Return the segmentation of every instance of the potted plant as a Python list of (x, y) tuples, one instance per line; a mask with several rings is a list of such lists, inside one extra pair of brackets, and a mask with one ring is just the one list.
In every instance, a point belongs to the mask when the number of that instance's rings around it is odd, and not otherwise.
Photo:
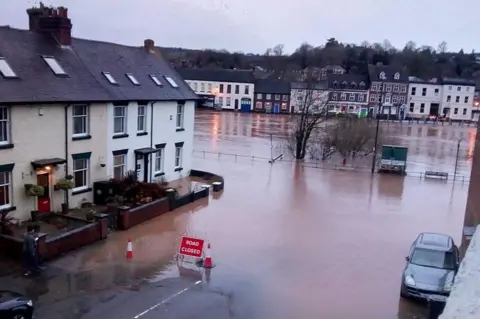
[(94, 219), (94, 210), (92, 209), (85, 213), (85, 217), (87, 221), (93, 221)]
[(40, 186), (41, 185), (29, 184), (25, 184), (24, 187), (25, 187), (26, 195), (30, 197), (33, 197), (34, 201), (34, 208), (31, 212), (31, 217), (32, 221), (37, 221), (38, 219), (38, 212), (37, 207), (38, 201), (37, 203), (37, 198), (44, 195), (45, 191), (44, 187)]
[(13, 234), (12, 226), (14, 225), (14, 218), (10, 216), (9, 217), (10, 212), (5, 210), (0, 210), (0, 234), (2, 234), (12, 236)]
[[(67, 194), (68, 190), (72, 189), (74, 186), (74, 184), (72, 180), (74, 176), (69, 175), (64, 178), (58, 179), (54, 186), (55, 190), (62, 190), (65, 192), (65, 200), (66, 199)], [(61, 204), (62, 208), (62, 213), (65, 214), (68, 212), (68, 203), (67, 205), (66, 200), (65, 201), (65, 202)]]

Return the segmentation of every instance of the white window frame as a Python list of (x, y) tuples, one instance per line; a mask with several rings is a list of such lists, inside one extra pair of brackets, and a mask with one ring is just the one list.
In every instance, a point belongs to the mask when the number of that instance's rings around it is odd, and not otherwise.
[(258, 109), (262, 109), (263, 107), (263, 102), (259, 101), (257, 101), (255, 105), (255, 108)]
[[(6, 145), (11, 143), (11, 138), (10, 134), (11, 134), (10, 128), (11, 124), (10, 108), (6, 106), (0, 106), (0, 145)], [(6, 136), (3, 136), (5, 131)]]
[(406, 96), (402, 96), (404, 95), (400, 96), (399, 97), (399, 103), (403, 103), (402, 104), (406, 102)]
[(389, 84), (385, 86), (385, 91), (388, 92), (392, 92), (392, 85)]
[(103, 71), (102, 73), (107, 80), (110, 84), (117, 85), (118, 83), (110, 72)]
[(379, 75), (379, 78), (382, 80), (386, 80), (386, 76), (385, 72), (382, 71)]
[(257, 99), (263, 99), (263, 97), (262, 93), (257, 93)]
[(4, 209), (9, 208), (13, 206), (12, 202), (13, 198), (12, 176), (12, 172), (11, 171), (8, 171), (4, 172), (0, 172), (0, 175), (4, 175), (4, 180), (6, 181), (0, 184), (0, 188), (7, 188), (8, 190), (8, 197), (6, 201), (8, 201), (8, 203), (1, 205), (0, 204), (0, 209)]
[(358, 94), (358, 102), (364, 102), (364, 95), (362, 94)]
[(182, 129), (184, 126), (184, 119), (185, 105), (181, 103), (177, 103), (176, 120), (176, 128), (178, 129)]
[(272, 98), (271, 94), (266, 94), (265, 100), (266, 99), (267, 100), (271, 100)]
[[(125, 176), (127, 165), (127, 154), (120, 154), (118, 155), (113, 155), (112, 168), (112, 177), (117, 179), (119, 178), (123, 178), (123, 176)], [(119, 176), (115, 176), (116, 167), (121, 169), (121, 175)], [(122, 159), (122, 163), (118, 164), (115, 163), (116, 158)]]
[(276, 101), (280, 101), (281, 99), (281, 95), (279, 94), (275, 94), (275, 97), (274, 97)]
[(211, 93), (212, 91), (212, 83), (208, 83), (207, 86), (207, 93)]
[(399, 92), (400, 90), (400, 86), (398, 84), (394, 84), (393, 88), (393, 92)]
[(392, 103), (394, 104), (399, 103), (398, 98), (398, 96), (397, 95), (393, 95), (392, 98)]
[(161, 87), (163, 86), (161, 82), (156, 75), (152, 74), (149, 75), (152, 80), (156, 85)]
[(370, 97), (370, 102), (377, 102), (377, 98), (376, 94), (371, 94)]
[(222, 106), (223, 106), (223, 97), (220, 96), (219, 99), (219, 105)]
[(230, 97), (226, 97), (226, 106), (231, 106), (231, 98)]
[(183, 146), (175, 146), (175, 154), (174, 163), (175, 169), (181, 168), (182, 167), (183, 151)]
[(340, 98), (342, 101), (346, 101), (346, 93), (342, 93), (340, 96)]
[(55, 75), (67, 75), (66, 71), (63, 68), (55, 58), (51, 56), (42, 56), (43, 59), (48, 66)]
[[(88, 157), (83, 159), (74, 159), (72, 165), (72, 170), (74, 178), (74, 185), (75, 183), (75, 177), (76, 173), (81, 172), (82, 172), (84, 181), (84, 185), (74, 187), (71, 191), (76, 191), (88, 189), (90, 176), (89, 171), (90, 165)], [(85, 164), (84, 167), (80, 168), (75, 168), (77, 161), (81, 161)]]
[(397, 71), (397, 73), (395, 73), (394, 78), (395, 80), (399, 80), (400, 79), (400, 75)]
[(333, 99), (331, 100), (337, 100), (338, 98), (338, 94), (337, 93), (333, 93), (331, 98)]
[(164, 76), (164, 77), (170, 85), (174, 88), (178, 88), (178, 84), (170, 77), (168, 76)]
[(160, 148), (159, 147), (155, 153), (154, 152), (155, 156), (154, 161), (155, 159), (154, 168), (154, 173), (157, 174), (164, 173), (164, 166), (165, 152), (165, 148), (163, 147)]
[(140, 85), (140, 84), (133, 74), (131, 73), (126, 73), (126, 75), (128, 78), (132, 83), (133, 84), (137, 86)]
[(406, 93), (407, 91), (407, 85), (402, 85), (400, 88), (401, 93)]
[(196, 82), (193, 83), (194, 91), (197, 92), (198, 92), (198, 83)]
[(205, 92), (205, 83), (200, 83), (200, 92)]
[[(77, 104), (72, 106), (72, 136), (75, 137), (80, 137), (87, 136), (89, 133), (89, 106), (85, 104)], [(84, 131), (79, 133), (79, 132), (75, 133), (75, 127), (76, 127), (75, 123), (77, 120), (82, 122), (82, 124)], [(83, 114), (76, 114), (75, 109), (81, 107), (84, 112)]]
[(0, 72), (4, 78), (15, 78), (19, 77), (17, 75), (8, 62), (5, 58), (1, 57), (0, 58)]
[(388, 104), (386, 103), (390, 104), (391, 102), (391, 95), (386, 95), (384, 99), (384, 104)]
[[(143, 133), (147, 132), (147, 106), (145, 105), (138, 105), (137, 110), (137, 133)], [(143, 128), (139, 126), (141, 125), (139, 124), (143, 125)], [(143, 110), (142, 112), (140, 111)]]
[[(127, 106), (114, 106), (113, 109), (113, 134), (116, 135), (122, 135), (127, 133)], [(121, 118), (122, 120), (122, 122), (123, 130), (119, 131), (116, 131), (115, 123), (117, 118)], [(117, 108), (122, 108), (123, 110), (123, 115), (121, 116), (117, 116), (116, 117), (115, 112)]]
[(349, 101), (355, 101), (355, 94), (354, 93), (350, 93), (349, 96)]

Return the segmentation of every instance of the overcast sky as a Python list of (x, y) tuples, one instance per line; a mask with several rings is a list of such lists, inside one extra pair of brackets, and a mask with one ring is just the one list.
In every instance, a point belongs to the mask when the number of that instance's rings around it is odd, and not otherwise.
[[(45, 5), (63, 5), (68, 7), (73, 26), (73, 36), (140, 46), (145, 38), (152, 38), (158, 46), (225, 49), (236, 51), (263, 53), (265, 49), (279, 43), (284, 44), (286, 52), (292, 52), (303, 42), (318, 45), (324, 44), (326, 39), (332, 37), (343, 43), (380, 42), (387, 38), (394, 46), (402, 48), (410, 39), (418, 45), (430, 45), (435, 48), (444, 40), (448, 43), (448, 49), (457, 51), (462, 47), (466, 53), (474, 49), (480, 51), (480, 44), (478, 40), (480, 1), (476, 0), (342, 0), (336, 1), (316, 0), (44, 0)], [(20, 28), (28, 28), (26, 9), (39, 1), (27, 0), (0, 0), (0, 24)]]

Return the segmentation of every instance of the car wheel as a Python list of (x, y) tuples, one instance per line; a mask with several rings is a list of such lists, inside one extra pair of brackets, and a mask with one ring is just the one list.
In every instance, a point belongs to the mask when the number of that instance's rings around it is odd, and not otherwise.
[(405, 288), (404, 288), (403, 284), (402, 284), (400, 292), (400, 296), (403, 298), (408, 298), (408, 296), (405, 292)]
[(17, 312), (13, 313), (12, 319), (28, 319), (25, 313), (21, 312)]

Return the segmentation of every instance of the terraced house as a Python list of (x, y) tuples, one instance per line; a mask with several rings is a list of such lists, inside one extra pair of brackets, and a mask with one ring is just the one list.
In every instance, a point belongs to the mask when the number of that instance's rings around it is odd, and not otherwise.
[[(84, 200), (92, 200), (92, 182), (121, 176), (129, 170), (136, 170), (140, 180), (149, 181), (162, 178), (173, 180), (189, 173), (191, 162), (190, 157), (192, 149), (195, 94), (174, 70), (159, 55), (152, 40), (146, 40), (143, 46), (133, 47), (71, 37), (72, 24), (66, 8), (48, 8), (42, 7), (28, 9), (29, 31), (0, 26), (0, 209), (14, 211), (13, 216), (21, 220), (26, 219), (37, 204), (39, 212), (58, 211), (64, 201), (72, 208)], [(25, 184), (36, 184), (44, 187), (45, 193), (36, 203), (25, 195)], [(74, 187), (64, 199), (64, 191), (58, 191), (54, 186), (57, 179), (73, 175)]]

